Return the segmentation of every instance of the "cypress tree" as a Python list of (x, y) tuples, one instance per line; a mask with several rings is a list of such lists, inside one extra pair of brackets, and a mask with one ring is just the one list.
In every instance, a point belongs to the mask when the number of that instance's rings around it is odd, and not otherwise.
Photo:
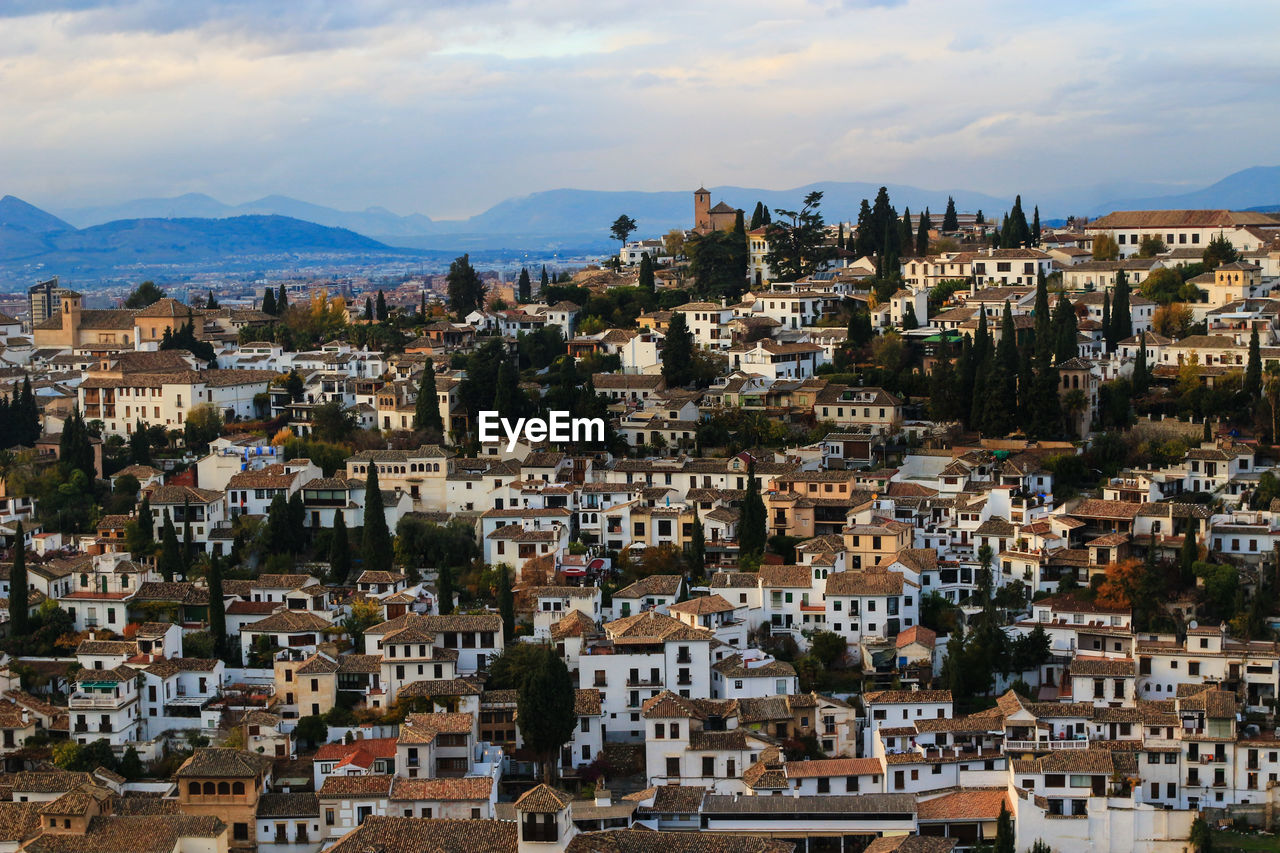
[(929, 209), (927, 206), (924, 212), (919, 219), (919, 224), (916, 235), (915, 247), (916, 255), (922, 257), (927, 256), (929, 244), (929, 233), (932, 227)]
[(210, 288), (208, 294), (205, 307), (208, 310), (218, 309), (220, 307), (214, 295), (212, 288)]
[(1248, 354), (1248, 360), (1243, 385), (1243, 390), (1250, 400), (1251, 404), (1256, 401), (1262, 389), (1262, 366), (1260, 352), (1260, 343), (1258, 330), (1255, 325), (1251, 332)]
[(182, 569), (184, 576), (189, 574), (193, 559), (193, 534), (191, 522), (191, 508), (188, 500), (183, 501), (184, 516), (182, 550)]
[(420, 295), (419, 317), (424, 324), (427, 319), (427, 302), (424, 290)]
[(363, 318), (366, 322), (373, 322), (375, 318), (373, 303), (371, 297), (366, 297)]
[(669, 388), (684, 387), (692, 378), (692, 367), (694, 343), (691, 331), (688, 328), (685, 313), (681, 311), (674, 311), (661, 350), (662, 374)]
[(415, 406), (414, 429), (443, 434), (443, 423), (439, 408), (436, 377), (432, 360), (428, 357), (423, 371)]
[(276, 299), (276, 314), (283, 315), (286, 311), (289, 304), (287, 293), (284, 283), (280, 283)]
[(949, 196), (941, 228), (943, 232), (954, 232), (959, 230), (958, 219), (955, 203), (953, 198)]
[(876, 242), (872, 233), (875, 229), (872, 210), (868, 201), (864, 198), (861, 203), (855, 234), (853, 236), (854, 245), (853, 252), (860, 257), (868, 257), (876, 254)]
[(213, 637), (215, 658), (225, 659), (228, 654), (228, 648), (221, 562), (218, 554), (214, 552), (211, 557), (207, 578), (209, 593), (209, 630)]
[(694, 509), (694, 515), (688, 552), (691, 578), (700, 579), (705, 576), (706, 563), (705, 534), (701, 520), (695, 502)]
[(143, 498), (137, 516), (140, 536), (139, 541), (144, 550), (139, 552), (137, 556), (147, 555), (152, 557), (154, 550), (154, 520), (149, 501), (149, 492)]
[(1121, 269), (1117, 274), (1115, 289), (1115, 295), (1112, 306), (1112, 314), (1113, 336), (1116, 344), (1133, 336), (1131, 308), (1131, 289), (1126, 272)]
[(914, 235), (909, 208), (904, 208), (904, 213), (900, 222), (897, 243), (899, 250), (898, 254), (909, 253), (913, 253), (915, 245)]
[(276, 492), (268, 508), (266, 527), (266, 537), (267, 549), (269, 553), (289, 554), (296, 553), (294, 532), (291, 528), (289, 505), (288, 500), (282, 492)]
[(518, 691), (516, 715), (524, 744), (541, 761), (545, 783), (551, 783), (556, 756), (573, 735), (577, 722), (575, 710), (575, 683), (565, 663), (554, 651), (550, 645), (544, 645), (540, 654), (536, 656)]
[(266, 314), (272, 315), (276, 315), (276, 303), (274, 291), (268, 287), (264, 292), (261, 303), (261, 311)]
[(1198, 549), (1194, 518), (1188, 518), (1186, 531), (1184, 535), (1184, 540), (1179, 552), (1179, 566), (1183, 586), (1193, 586), (1195, 582), (1195, 576), (1194, 565), (1198, 558)]
[(955, 417), (968, 427), (970, 406), (976, 379), (977, 367), (973, 358), (972, 338), (966, 333), (961, 340), (959, 357), (957, 358), (956, 371), (959, 383), (959, 387), (955, 403)]
[(1037, 439), (1046, 438), (1057, 434), (1061, 429), (1061, 408), (1058, 393), (1058, 374), (1052, 363), (1054, 348), (1051, 332), (1047, 285), (1044, 274), (1041, 270), (1038, 276), (1034, 310), (1035, 328), (1035, 348), (1033, 388), (1028, 402), (1030, 419), (1028, 434)]
[(1041, 238), (1041, 230), (1038, 205), (1034, 209), (1033, 218), (1030, 235), (1032, 245), (1036, 247), (1040, 246)]
[(903, 316), (903, 330), (913, 330), (919, 328), (919, 322), (914, 307), (914, 303), (908, 301)]
[(763, 554), (767, 536), (767, 522), (766, 511), (760, 493), (760, 483), (755, 473), (755, 462), (752, 458), (748, 471), (748, 482), (739, 521), (739, 560)]
[(762, 201), (757, 201), (750, 223), (750, 229), (754, 230), (761, 227), (766, 223), (764, 207)]
[(1143, 394), (1148, 390), (1150, 378), (1147, 360), (1147, 352), (1145, 344), (1145, 332), (1139, 335), (1140, 343), (1133, 373), (1132, 382), (1133, 391), (1135, 395)]
[(362, 538), (362, 569), (368, 571), (390, 571), (392, 566), (392, 543), (385, 516), (384, 506), (380, 489), (376, 464), (370, 464), (368, 477), (366, 483)]
[(1109, 292), (1104, 292), (1104, 297), (1102, 319), (1103, 332), (1105, 349), (1108, 353), (1114, 351), (1116, 343)]
[(505, 642), (511, 642), (514, 637), (515, 626), (514, 597), (510, 568), (506, 564), (502, 564), (500, 568), (497, 595), (498, 608), (502, 618), (504, 638)]
[(508, 360), (502, 363), (498, 369), (493, 405), (494, 411), (512, 413), (506, 417), (516, 417), (523, 414), (524, 408), (521, 389), (518, 384), (518, 375), (512, 361)]
[[(749, 245), (742, 211), (738, 209), (735, 215), (735, 222), (730, 234), (732, 238), (732, 283), (729, 290), (730, 298), (736, 300), (746, 282), (749, 263)], [(652, 284), (649, 291), (652, 292)]]
[(843, 222), (841, 222), (838, 227), (837, 248), (844, 250), (845, 248), (845, 234)]
[(166, 582), (171, 582), (182, 567), (182, 556), (175, 529), (167, 508), (164, 512), (160, 555), (157, 568)]
[(517, 297), (519, 302), (526, 303), (532, 301), (531, 286), (531, 279), (527, 267), (522, 267), (518, 282), (518, 293)]
[[(24, 374), (24, 378), (20, 394), (18, 410), (18, 429), (22, 444), (31, 448), (39, 440), (43, 432), (38, 405), (33, 392), (29, 375)], [(88, 466), (90, 479), (93, 480), (93, 465)]]
[(25, 559), (25, 537), (23, 525), (21, 521), (16, 524), (14, 538), (14, 556), (10, 574), (9, 612), (10, 616), (10, 636), (15, 637), (25, 636), (29, 630), (29, 589)]
[(376, 319), (380, 322), (385, 322), (388, 318), (388, 309), (383, 291), (379, 289), (376, 296), (375, 305), (375, 313)]
[(288, 516), (290, 531), (293, 538), (293, 546), (295, 553), (302, 553), (307, 547), (306, 511), (302, 498), (301, 490), (294, 492), (290, 497), (288, 503)]
[(648, 252), (643, 252), (641, 258), (638, 276), (638, 287), (642, 292), (655, 293), (655, 278), (653, 265), (650, 259)]
[(929, 406), (930, 416), (936, 421), (947, 421), (962, 420), (957, 411), (957, 380), (956, 367), (952, 364), (948, 345), (944, 342), (939, 344), (936, 360), (930, 375), (930, 395)]
[(333, 531), (331, 535), (329, 559), (329, 579), (332, 584), (350, 583), (355, 579), (350, 577), (352, 565), (349, 542), (344, 512), (338, 510), (335, 514)]
[(1078, 355), (1078, 325), (1076, 316), (1072, 305), (1064, 293), (1060, 295), (1059, 301), (1054, 312), (1053, 321), (1055, 343), (1055, 361), (1060, 363)]
[(545, 264), (542, 265), (540, 283), (540, 296), (544, 294), (549, 285), (549, 281), (548, 272)]
[(1019, 364), (1017, 334), (1009, 301), (1005, 300), (1001, 326), (1001, 338), (996, 351), (996, 360), (999, 366), (1006, 374), (1006, 385), (1000, 389), (1008, 410), (1013, 413), (1016, 409), (1016, 387)]
[(447, 615), (452, 613), (454, 608), (454, 587), (453, 570), (449, 565), (441, 564), (438, 569), (437, 591), (438, 595), (438, 610), (441, 615)]

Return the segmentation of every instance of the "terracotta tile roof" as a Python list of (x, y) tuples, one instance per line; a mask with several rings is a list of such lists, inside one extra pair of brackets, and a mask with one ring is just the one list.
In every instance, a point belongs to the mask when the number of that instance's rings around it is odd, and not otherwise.
[(702, 596), (674, 604), (669, 607), (669, 612), (696, 615), (704, 615), (727, 612), (731, 612), (737, 608), (720, 595), (714, 593), (707, 596)]
[(16, 843), (19, 848), (22, 842), (41, 833), (39, 810), (42, 803), (32, 802), (0, 802), (0, 842)]
[(570, 795), (555, 789), (545, 784), (541, 784), (526, 792), (516, 800), (515, 807), (518, 812), (533, 813), (556, 813), (567, 807), (571, 801)]
[(1009, 805), (1006, 790), (965, 790), (946, 794), (935, 798), (919, 801), (917, 808), (917, 817), (919, 821), (960, 820), (994, 820), (998, 818), (1002, 803), (1007, 809)]
[(1102, 658), (1077, 656), (1069, 665), (1070, 674), (1084, 676), (1134, 676), (1136, 672), (1135, 660), (1128, 658)]
[(652, 831), (645, 829), (626, 829), (585, 833), (575, 836), (565, 848), (566, 853), (794, 853), (795, 843), (788, 840), (776, 840), (758, 836), (664, 831)]
[(843, 776), (875, 775), (884, 773), (883, 762), (878, 758), (837, 758), (821, 760), (801, 761), (790, 761), (785, 764), (785, 771), (788, 778), (809, 778)]
[(952, 693), (948, 690), (885, 690), (863, 693), (863, 700), (868, 704), (901, 704), (924, 703), (947, 703), (952, 702)]
[(356, 740), (349, 744), (343, 743), (332, 743), (321, 746), (317, 751), (314, 757), (314, 761), (339, 761), (358, 749), (364, 750), (374, 758), (386, 759), (395, 757), (397, 739), (393, 737), (383, 738), (365, 738)]
[(574, 713), (579, 716), (598, 716), (602, 714), (602, 694), (597, 688), (580, 688), (575, 690), (575, 704)]
[(371, 775), (333, 776), (326, 777), (318, 794), (321, 799), (336, 798), (365, 797), (385, 798), (389, 796), (394, 776), (376, 774)]
[(312, 613), (287, 610), (283, 610), (261, 620), (247, 624), (243, 627), (243, 631), (253, 633), (296, 633), (321, 631), (331, 626), (329, 622)]
[(207, 748), (196, 750), (191, 757), (187, 759), (175, 774), (177, 778), (252, 778), (269, 773), (272, 765), (271, 759), (258, 754), (240, 750), (224, 748)]
[(493, 780), (485, 775), (476, 777), (417, 779), (396, 777), (392, 786), (390, 798), (394, 800), (417, 801), (465, 801), (488, 800), (493, 790)]
[(373, 849), (387, 853), (456, 853), (461, 850), (476, 853), (517, 853), (517, 825), (515, 821), (423, 819), (371, 815), (356, 829), (341, 838), (325, 853), (367, 853)]
[(613, 598), (635, 599), (651, 595), (658, 595), (673, 596), (677, 594), (684, 578), (680, 575), (650, 575), (614, 593)]
[(216, 817), (187, 815), (160, 814), (143, 816), (125, 815), (92, 818), (85, 835), (43, 835), (28, 844), (25, 850), (35, 853), (167, 853), (183, 847), (180, 838), (214, 839), (227, 833), (227, 825)]
[(431, 713), (429, 714), (409, 714), (400, 728), (398, 743), (405, 744), (421, 744), (432, 743), (438, 734), (471, 734), (475, 719), (470, 713)]
[(597, 626), (593, 619), (580, 610), (573, 609), (558, 622), (551, 627), (550, 632), (552, 638), (557, 640), (569, 637), (580, 637), (586, 634), (599, 632)]
[(256, 814), (257, 818), (302, 817), (320, 817), (319, 801), (316, 794), (307, 792), (291, 792), (289, 793), (266, 793), (261, 795), (258, 802)]
[(903, 575), (880, 567), (869, 567), (865, 570), (842, 572), (830, 575), (827, 581), (826, 596), (893, 596), (902, 595), (907, 582)]
[(898, 649), (914, 643), (918, 643), (932, 649), (936, 643), (936, 632), (923, 626), (910, 626), (898, 634), (895, 644)]

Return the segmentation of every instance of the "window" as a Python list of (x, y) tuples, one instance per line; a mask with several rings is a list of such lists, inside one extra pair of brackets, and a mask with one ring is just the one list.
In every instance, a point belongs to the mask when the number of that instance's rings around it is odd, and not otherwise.
[(702, 777), (714, 777), (715, 773), (714, 761), (714, 757), (704, 756), (702, 759)]
[(249, 841), (249, 829), (247, 823), (233, 823), (233, 838), (238, 841)]

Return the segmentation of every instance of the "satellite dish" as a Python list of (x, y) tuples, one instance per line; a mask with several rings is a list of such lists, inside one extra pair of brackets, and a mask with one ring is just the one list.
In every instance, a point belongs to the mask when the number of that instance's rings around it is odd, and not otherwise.
[(1193, 630), (1197, 628), (1199, 626), (1198, 625), (1197, 621), (1193, 620), (1188, 624), (1188, 628)]

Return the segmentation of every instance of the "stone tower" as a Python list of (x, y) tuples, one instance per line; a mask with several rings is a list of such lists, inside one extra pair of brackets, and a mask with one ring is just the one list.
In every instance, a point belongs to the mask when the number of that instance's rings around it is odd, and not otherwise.
[(711, 231), (710, 204), (711, 194), (707, 189), (701, 187), (694, 191), (694, 230), (705, 233)]

